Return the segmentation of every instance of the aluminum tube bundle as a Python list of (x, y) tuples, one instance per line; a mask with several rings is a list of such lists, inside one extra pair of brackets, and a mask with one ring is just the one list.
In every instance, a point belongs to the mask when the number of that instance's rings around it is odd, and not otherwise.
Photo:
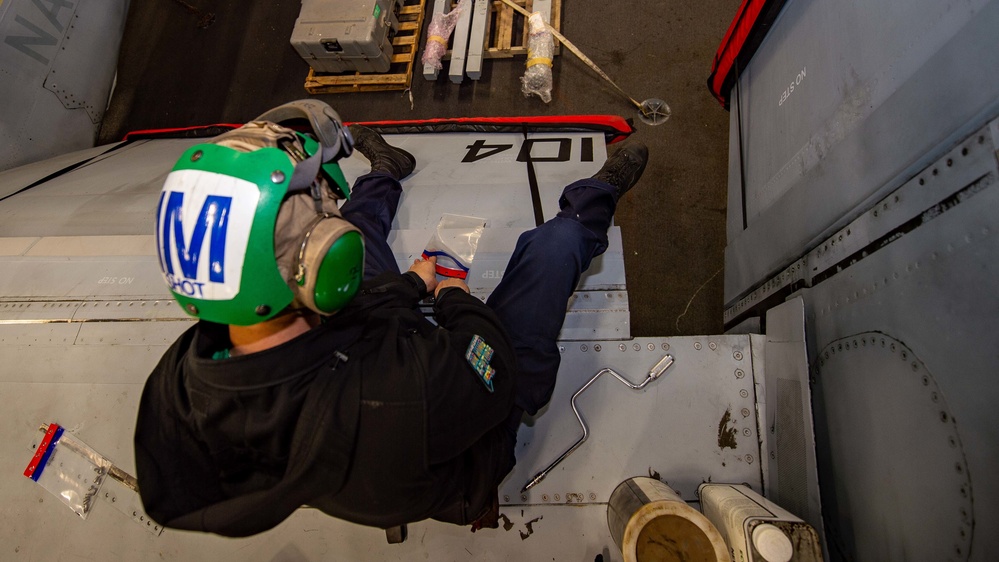
[(445, 14), (439, 13), (434, 15), (428, 28), (428, 37), (422, 58), (422, 64), (430, 65), (437, 70), (442, 69), (441, 59), (447, 50), (449, 38), (453, 32), (461, 13), (469, 8), (470, 0), (461, 0), (455, 9)]

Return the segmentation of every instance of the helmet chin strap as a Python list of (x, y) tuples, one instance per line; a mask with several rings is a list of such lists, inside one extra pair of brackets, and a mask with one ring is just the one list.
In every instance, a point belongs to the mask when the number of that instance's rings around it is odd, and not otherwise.
[(317, 151), (309, 157), (292, 142), (283, 139), (278, 145), (297, 161), (291, 178), (289, 182), (288, 192), (309, 190), (314, 202), (314, 206), (317, 214), (324, 214), (322, 199), (322, 187), (319, 177), (322, 162), (321, 157), (322, 151)]
[(323, 188), (317, 178), (315, 179), (311, 185), (311, 193), (314, 205), (317, 215), (326, 215), (323, 206), (321, 189)]
[(342, 125), (338, 114), (327, 104), (318, 100), (304, 99), (287, 103), (272, 109), (257, 117), (255, 121), (269, 121), (279, 125), (290, 120), (306, 119), (320, 146), (311, 156), (307, 156), (292, 143), (281, 143), (282, 148), (298, 161), (289, 184), (289, 191), (309, 190), (312, 196), (317, 214), (323, 214), (322, 187), (319, 178), (323, 163), (334, 162), (351, 154), (353, 150), (353, 142), (349, 133)]
[(294, 171), (290, 180), (288, 190), (291, 192), (309, 189), (315, 198), (319, 193), (316, 179), (320, 172), (320, 167), (322, 163), (321, 156), (321, 151), (317, 150), (313, 155), (307, 157), (296, 164)]
[(322, 147), (321, 152), (321, 163), (333, 161), (349, 156), (353, 150), (353, 144), (349, 134), (342, 125), (338, 114), (327, 104), (319, 100), (303, 99), (287, 103), (266, 112), (255, 119), (257, 121), (268, 121), (279, 124), (296, 119), (306, 119)]

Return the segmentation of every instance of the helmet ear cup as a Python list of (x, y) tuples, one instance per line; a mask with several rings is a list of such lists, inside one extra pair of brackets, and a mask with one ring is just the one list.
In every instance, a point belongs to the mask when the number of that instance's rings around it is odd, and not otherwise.
[(304, 236), (299, 254), (295, 280), (297, 300), (306, 307), (320, 314), (330, 314), (346, 306), (356, 294), (363, 278), (364, 260), (364, 245), (360, 231), (345, 219), (331, 214), (320, 214)]

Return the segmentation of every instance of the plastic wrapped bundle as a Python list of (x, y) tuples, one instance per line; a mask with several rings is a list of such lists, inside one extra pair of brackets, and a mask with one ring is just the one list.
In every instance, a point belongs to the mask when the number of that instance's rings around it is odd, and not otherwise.
[(527, 68), (522, 79), (522, 90), (525, 96), (537, 95), (546, 103), (551, 102), (552, 78), (552, 59), (554, 52), (554, 42), (552, 34), (545, 24), (540, 13), (535, 11), (529, 18), (528, 56), (526, 64)]
[(434, 15), (428, 28), (428, 37), (422, 59), (423, 64), (430, 65), (437, 70), (442, 69), (441, 59), (448, 48), (448, 40), (452, 33), (462, 12), (467, 9), (471, 0), (461, 0), (455, 8), (446, 14), (438, 13)]

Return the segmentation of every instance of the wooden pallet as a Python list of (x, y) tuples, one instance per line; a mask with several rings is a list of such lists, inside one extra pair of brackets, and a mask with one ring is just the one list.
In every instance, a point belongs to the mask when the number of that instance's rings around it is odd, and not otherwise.
[[(486, 47), (483, 52), (483, 58), (510, 58), (521, 55), (526, 56), (527, 52), (527, 39), (528, 31), (526, 23), (526, 18), (500, 0), (493, 0), (486, 30)], [(552, 9), (551, 24), (554, 29), (561, 31), (561, 0), (551, 0)], [(514, 3), (525, 8), (528, 12), (532, 12), (533, 0), (514, 0)], [(555, 44), (555, 55), (560, 53), (560, 44), (556, 39)]]
[[(527, 39), (528, 31), (525, 17), (500, 0), (493, 0), (490, 5), (490, 14), (486, 24), (485, 45), (482, 56), (487, 59), (504, 58), (510, 58), (527, 55)], [(562, 0), (552, 0), (552, 25), (556, 30), (561, 31), (561, 6)], [(533, 7), (533, 0), (513, 0), (513, 2), (531, 12)], [(556, 40), (554, 54), (559, 56), (561, 46), (560, 41)], [(442, 59), (450, 60), (452, 50), (448, 49)], [(451, 9), (457, 7), (457, 0), (452, 0)], [(453, 37), (449, 41), (449, 46), (453, 41)]]
[(426, 0), (405, 0), (397, 15), (400, 23), (400, 28), (392, 40), (393, 54), (389, 71), (385, 73), (361, 73), (357, 72), (334, 74), (317, 73), (311, 67), (305, 83), (305, 90), (311, 94), (328, 94), (401, 90), (405, 90), (410, 87), (412, 79), (412, 70), (420, 43), (419, 39), (423, 25)]

